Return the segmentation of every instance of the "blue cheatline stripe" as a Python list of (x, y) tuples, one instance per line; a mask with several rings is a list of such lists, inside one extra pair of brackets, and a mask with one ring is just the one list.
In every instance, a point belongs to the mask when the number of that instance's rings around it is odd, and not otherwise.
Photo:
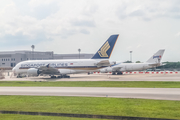
[(122, 63), (117, 63), (119, 64), (112, 65), (112, 67), (115, 66), (120, 65)]
[[(101, 69), (99, 68), (109, 67), (107, 66), (103, 66), (99, 67), (95, 66), (70, 66), (62, 67), (64, 66), (60, 67), (51, 67), (54, 68), (61, 69), (65, 68), (63, 69), (74, 68), (94, 68)], [(21, 67), (18, 69), (25, 69), (34, 68), (36, 67)]]

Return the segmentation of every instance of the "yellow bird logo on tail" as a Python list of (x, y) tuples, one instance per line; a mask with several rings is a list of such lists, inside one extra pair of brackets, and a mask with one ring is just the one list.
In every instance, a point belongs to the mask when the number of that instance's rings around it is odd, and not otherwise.
[(101, 58), (102, 57), (108, 57), (108, 54), (106, 53), (110, 47), (109, 42), (108, 44), (108, 40), (100, 50), (99, 52), (98, 50), (98, 52)]

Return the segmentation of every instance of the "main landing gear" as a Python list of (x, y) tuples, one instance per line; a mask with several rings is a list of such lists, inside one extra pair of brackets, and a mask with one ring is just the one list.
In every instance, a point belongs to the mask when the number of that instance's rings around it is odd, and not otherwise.
[(51, 76), (51, 78), (56, 78), (56, 76)]
[(52, 75), (51, 78), (70, 78), (70, 76), (66, 75), (62, 75), (55, 77), (57, 76)]
[(26, 77), (26, 75), (20, 74), (19, 75), (18, 73), (17, 78), (21, 78)]
[(112, 72), (112, 75), (123, 75), (123, 73), (121, 72)]

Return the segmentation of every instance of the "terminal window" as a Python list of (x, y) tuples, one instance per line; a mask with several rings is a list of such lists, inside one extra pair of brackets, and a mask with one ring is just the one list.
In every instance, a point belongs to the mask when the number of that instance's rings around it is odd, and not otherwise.
[(11, 67), (14, 67), (16, 64), (17, 63), (11, 63)]

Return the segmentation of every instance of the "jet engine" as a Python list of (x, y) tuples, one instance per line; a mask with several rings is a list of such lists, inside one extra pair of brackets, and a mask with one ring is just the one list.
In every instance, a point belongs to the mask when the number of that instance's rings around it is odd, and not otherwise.
[(105, 69), (100, 69), (100, 71), (101, 73), (112, 72), (112, 68), (103, 68)]
[(29, 70), (28, 68), (27, 74), (30, 76), (38, 76), (40, 74), (38, 69), (34, 68), (30, 68)]
[(71, 74), (76, 72), (78, 71), (67, 69), (59, 69), (58, 72), (59, 70), (60, 74)]
[(115, 65), (116, 63), (116, 61), (110, 61), (110, 65)]

